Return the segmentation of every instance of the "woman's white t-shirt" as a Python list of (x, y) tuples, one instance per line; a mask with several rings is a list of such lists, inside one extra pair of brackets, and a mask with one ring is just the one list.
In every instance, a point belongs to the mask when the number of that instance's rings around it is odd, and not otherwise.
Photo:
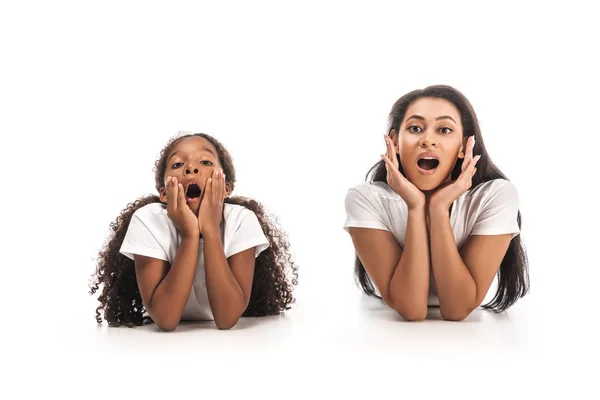
[[(519, 205), (518, 194), (513, 184), (505, 179), (495, 179), (480, 184), (476, 187), (470, 189), (453, 202), (450, 218), (450, 222), (459, 252), (470, 235), (487, 235), (512, 234), (512, 238), (518, 235), (520, 231), (517, 220)], [(370, 228), (390, 231), (402, 249), (404, 245), (408, 213), (407, 205), (401, 197), (384, 182), (362, 183), (348, 190), (345, 200), (346, 216), (344, 228), (348, 233), (350, 227)], [(432, 277), (430, 285), (430, 292), (429, 305), (439, 305)]]
[[(120, 252), (132, 260), (136, 254), (164, 260), (172, 264), (181, 240), (181, 236), (167, 214), (166, 205), (161, 203), (151, 203), (137, 210), (133, 215), (121, 248)], [(269, 247), (269, 243), (254, 212), (242, 206), (225, 203), (223, 209), (224, 217), (221, 226), (221, 235), (226, 258), (252, 247), (256, 247), (255, 252), (255, 258), (264, 250)], [(198, 257), (192, 289), (182, 315), (182, 320), (214, 320), (209, 303), (206, 285), (203, 246), (203, 239), (200, 238)]]

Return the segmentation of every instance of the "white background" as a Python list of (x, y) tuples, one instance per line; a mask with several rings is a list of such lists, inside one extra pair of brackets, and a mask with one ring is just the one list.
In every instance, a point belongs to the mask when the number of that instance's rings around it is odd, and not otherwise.
[[(1, 391), (60, 395), (171, 397), (185, 392), (198, 398), (242, 396), (280, 398), (323, 394), (383, 397), (458, 395), (476, 398), (539, 393), (598, 393), (592, 385), (598, 352), (594, 323), (597, 316), (598, 244), (597, 153), (599, 149), (597, 29), (596, 15), (585, 2), (544, 3), (310, 2), (126, 2), (20, 2), (0, 5), (0, 126), (3, 181), (2, 200), (2, 364), (6, 367)], [(519, 190), (524, 238), (531, 265), (531, 294), (501, 316), (477, 311), (462, 323), (441, 322), (435, 315), (424, 323), (406, 324), (376, 301), (363, 298), (353, 282), (353, 247), (342, 227), (346, 189), (359, 183), (382, 151), (387, 115), (395, 100), (409, 91), (433, 84), (450, 84), (463, 92), (475, 107), (490, 156)], [(153, 191), (153, 163), (164, 144), (180, 130), (210, 133), (223, 142), (233, 155), (238, 175), (237, 194), (258, 198), (287, 230), (300, 270), (296, 307), (286, 316), (242, 321), (232, 331), (219, 332), (210, 324), (191, 324), (166, 335), (153, 326), (133, 329), (97, 327), (94, 319), (95, 299), (87, 293), (95, 257), (108, 233), (108, 225), (128, 202)]]

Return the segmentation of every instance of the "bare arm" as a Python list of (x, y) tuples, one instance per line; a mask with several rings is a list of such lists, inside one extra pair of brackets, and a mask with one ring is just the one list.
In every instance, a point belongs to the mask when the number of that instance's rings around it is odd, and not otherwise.
[(400, 314), (405, 319), (411, 321), (424, 320), (427, 314), (427, 304), (429, 288), (430, 268), (429, 242), (427, 232), (424, 208), (409, 209), (404, 251), (400, 247), (391, 233), (383, 230), (360, 228), (349, 228), (350, 234), (357, 253), (368, 274), (373, 280), (385, 303)]
[(134, 256), (136, 276), (142, 300), (150, 316), (159, 328), (170, 331), (176, 328), (180, 320), (192, 287), (198, 256), (199, 238), (195, 237), (183, 238), (172, 265), (165, 261), (149, 257), (137, 255)]
[(182, 239), (172, 265), (163, 260), (138, 255), (134, 255), (135, 268), (138, 285), (143, 302), (150, 316), (159, 328), (170, 331), (176, 328), (180, 320), (191, 290), (198, 258), (199, 234), (198, 221), (186, 202), (183, 186), (175, 178), (167, 177), (165, 184), (167, 199), (167, 214), (181, 235)]
[(469, 238), (459, 254), (452, 230), (447, 210), (437, 208), (430, 210), (430, 218), (431, 230), (430, 235), (432, 268), (440, 303), (440, 312), (443, 318), (449, 320), (463, 320), (476, 308), (482, 303), (507, 250), (512, 236), (512, 234), (482, 236), (474, 235)]
[(209, 301), (216, 325), (220, 329), (229, 329), (235, 325), (249, 304), (253, 280), (255, 261), (255, 248), (253, 247), (233, 255), (226, 260), (219, 232), (204, 231), (204, 253), (207, 289)]
[(208, 298), (215, 322), (219, 329), (229, 329), (235, 325), (249, 304), (254, 273), (255, 259), (255, 247), (250, 248), (233, 255), (227, 259), (224, 252), (220, 228), (223, 217), (223, 203), (226, 193), (225, 177), (221, 169), (214, 169), (212, 176), (207, 181), (200, 207), (198, 223), (204, 240), (203, 249)]

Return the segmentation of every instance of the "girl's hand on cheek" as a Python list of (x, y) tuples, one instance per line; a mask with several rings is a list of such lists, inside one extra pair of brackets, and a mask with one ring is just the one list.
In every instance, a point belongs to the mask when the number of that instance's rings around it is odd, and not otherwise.
[(472, 183), (472, 179), (477, 170), (476, 165), (481, 156), (479, 155), (473, 158), (473, 150), (475, 142), (473, 135), (467, 141), (465, 156), (462, 164), (460, 176), (455, 181), (445, 185), (433, 193), (429, 201), (429, 209), (436, 209), (438, 208), (448, 210), (451, 204), (471, 187)]
[(171, 177), (167, 177), (165, 185), (165, 189), (167, 196), (167, 214), (177, 229), (183, 237), (189, 237), (198, 236), (199, 234), (197, 219), (187, 203), (185, 196), (185, 190), (182, 184), (178, 183), (177, 178)]
[(387, 183), (395, 192), (399, 194), (406, 203), (409, 209), (424, 208), (426, 199), (425, 194), (403, 176), (399, 169), (399, 164), (396, 152), (392, 141), (390, 137), (384, 134), (387, 148), (386, 154), (382, 154), (381, 156), (385, 163), (387, 174)]
[(220, 226), (222, 219), (223, 206), (225, 195), (225, 176), (221, 169), (215, 169), (213, 172), (211, 177), (207, 179), (200, 204), (200, 208), (198, 216), (198, 226), (201, 234), (205, 235), (207, 233), (220, 233)]

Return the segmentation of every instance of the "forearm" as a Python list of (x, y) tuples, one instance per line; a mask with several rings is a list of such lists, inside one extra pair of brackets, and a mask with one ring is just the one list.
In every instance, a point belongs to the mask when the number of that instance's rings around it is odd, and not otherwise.
[(450, 222), (447, 208), (431, 207), (429, 211), (430, 219), (430, 239), (432, 268), (440, 305), (440, 312), (445, 319), (462, 320), (476, 307), (477, 290), (475, 282), (459, 253)]
[(221, 240), (219, 231), (207, 232), (203, 233), (204, 241), (204, 249), (205, 267), (207, 290), (210, 304), (216, 325), (220, 329), (228, 329), (235, 325), (246, 308), (247, 304), (243, 291), (233, 274), (225, 256), (223, 246)]
[(197, 237), (183, 238), (179, 246), (175, 257), (169, 271), (157, 287), (153, 294), (150, 306), (152, 313), (152, 317), (157, 323), (174, 328), (179, 322), (189, 296), (193, 283), (198, 257), (199, 238)]
[(394, 309), (407, 319), (422, 319), (426, 318), (430, 275), (430, 265), (429, 242), (427, 231), (425, 215), (425, 208), (409, 209), (404, 247), (400, 260), (392, 276), (390, 284), (390, 296)]

